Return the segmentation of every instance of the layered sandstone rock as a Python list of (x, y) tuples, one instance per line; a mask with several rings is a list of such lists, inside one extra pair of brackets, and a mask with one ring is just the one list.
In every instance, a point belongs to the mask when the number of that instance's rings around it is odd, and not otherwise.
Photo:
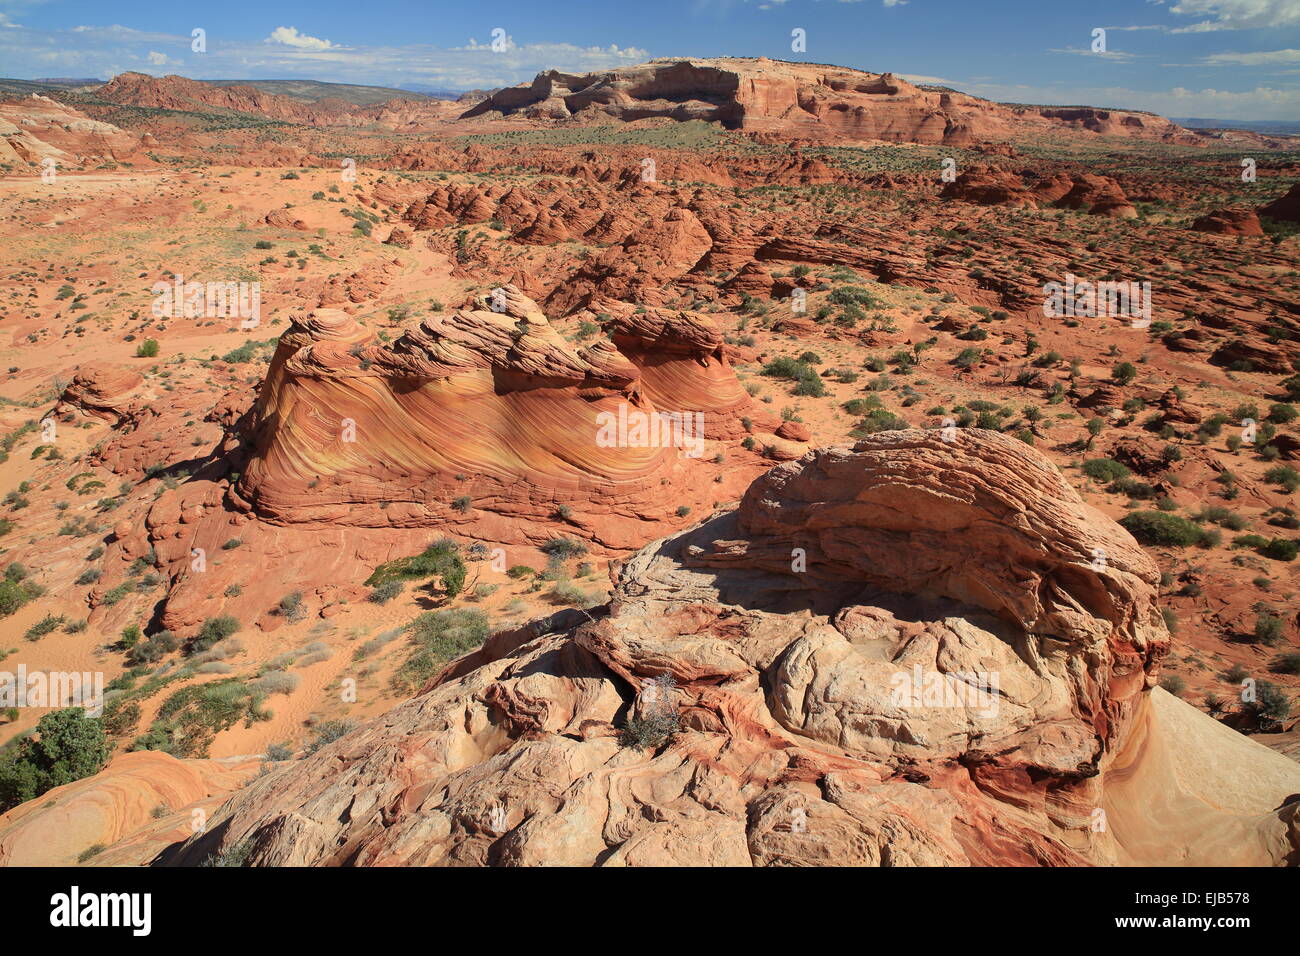
[[(736, 380), (718, 331), (704, 315), (610, 304), (609, 338), (575, 350), (553, 327), (536, 303), (512, 284), (461, 309), (428, 317), (389, 345), (341, 310), (321, 308), (299, 316), (282, 336), (255, 405), (231, 430), (245, 462), (234, 488), (198, 479), (159, 495), (140, 534), (120, 546), (155, 554), (173, 583), (160, 619), (165, 627), (185, 636), (219, 609), (255, 619), (290, 589), (307, 595), (311, 607), (350, 597), (377, 564), (422, 551), (430, 539), (447, 534), (508, 548), (535, 548), (563, 531), (602, 551), (630, 551), (739, 493), (764, 464), (758, 455), (733, 446), (736, 459), (721, 467), (716, 442), (740, 443), (750, 426), (774, 427)], [(217, 555), (231, 537), (279, 569), (277, 577), (248, 581), (236, 562), (212, 561), (196, 575), (193, 553)], [(220, 597), (231, 584), (240, 584), (234, 596)]]
[(1059, 174), (1042, 178), (1034, 177), (1027, 171), (1019, 175), (1004, 169), (980, 166), (964, 171), (941, 191), (941, 197), (977, 204), (1033, 209), (1051, 205), (1108, 217), (1135, 218), (1136, 210), (1118, 183), (1109, 177), (1086, 174), (1071, 175)]
[(47, 159), (54, 160), (60, 167), (125, 158), (139, 148), (140, 142), (136, 136), (108, 123), (92, 119), (74, 108), (42, 96), (34, 95), (0, 103), (0, 163), (40, 166)]
[(975, 167), (961, 173), (953, 182), (946, 185), (940, 194), (944, 198), (952, 198), (979, 205), (1009, 206), (1015, 208), (1037, 208), (1037, 202), (1022, 180), (1010, 171), (988, 167)]
[[(1170, 640), (1156, 606), (1157, 568), (1125, 531), (1087, 506), (1039, 453), (999, 433), (962, 431), (951, 443), (933, 431), (880, 434), (851, 448), (825, 448), (773, 469), (752, 485), (739, 508), (643, 549), (624, 568), (607, 614), (575, 626), (568, 620), (498, 638), (415, 697), (312, 756), (277, 769), (232, 798), (206, 833), (161, 853), (156, 862), (187, 865), (242, 844), (253, 865), (405, 864), (596, 865), (1059, 865), (1202, 862), (1230, 833), (1233, 863), (1280, 863), (1300, 845), (1295, 810), (1282, 802), (1300, 787), (1300, 768), (1151, 688)], [(619, 745), (617, 728), (629, 718), (652, 720), (668, 715), (680, 724), (677, 734), (641, 749)], [(1200, 775), (1191, 760), (1200, 748), (1211, 773)], [(1159, 817), (1159, 840), (1148, 839), (1152, 815)], [(1225, 800), (1214, 787), (1231, 776)]]
[(849, 139), (960, 145), (1007, 139), (1012, 132), (1063, 130), (1193, 144), (1203, 140), (1158, 116), (1128, 111), (1016, 106), (995, 103), (942, 88), (921, 88), (890, 73), (875, 74), (846, 68), (766, 59), (719, 58), (715, 59), (662, 59), (626, 69), (584, 74), (569, 74), (554, 70), (538, 74), (531, 83), (499, 90), (474, 105), (462, 117), (517, 115), (542, 121), (631, 120), (653, 117), (710, 121), (759, 135), (779, 134), (786, 143), (795, 137), (811, 141)]
[(54, 415), (65, 418), (81, 414), (121, 424), (141, 414), (144, 403), (136, 401), (133, 397), (143, 381), (139, 374), (129, 369), (104, 363), (91, 363), (79, 369), (63, 392), (54, 409)]
[[(603, 443), (602, 424), (622, 409), (631, 417), (702, 411), (699, 399), (720, 386), (729, 390), (704, 418), (728, 418), (713, 425), (711, 434), (731, 436), (748, 399), (718, 353), (721, 338), (715, 329), (670, 313), (643, 313), (619, 326), (624, 342), (661, 345), (625, 355), (607, 342), (573, 351), (534, 302), (510, 284), (471, 308), (429, 318), (387, 347), (345, 313), (321, 308), (299, 320), (282, 336), (255, 411), (250, 436), (255, 450), (237, 490), (261, 518), (279, 523), (418, 528), (456, 519), (449, 503), (462, 494), (471, 495), (476, 509), (514, 518), (543, 517), (560, 505), (599, 510), (608, 533), (638, 523), (643, 515), (672, 512), (679, 502), (654, 504), (662, 484), (683, 481), (683, 446), (653, 442)], [(674, 375), (673, 350), (691, 366), (687, 373)], [(655, 368), (647, 386), (633, 358)], [(712, 354), (713, 366), (696, 360)]]
[(1137, 218), (1136, 210), (1118, 183), (1112, 177), (1090, 174), (1082, 174), (1074, 178), (1074, 186), (1055, 203), (1064, 208), (1087, 211), (1092, 214), (1116, 218)]
[(1296, 223), (1300, 223), (1300, 184), (1297, 184), (1276, 200), (1262, 207), (1258, 211), (1262, 215), (1272, 219)]
[(115, 860), (134, 863), (193, 832), (194, 810), (212, 814), (224, 797), (256, 775), (259, 763), (251, 760), (181, 760), (160, 751), (143, 751), (120, 754), (100, 774), (59, 787), (0, 816), (0, 866), (66, 866), (75, 864), (82, 853), (93, 846), (117, 845), (113, 851), (93, 857), (93, 865), (111, 865)]
[(1253, 209), (1228, 208), (1213, 211), (1196, 219), (1191, 228), (1196, 231), (1226, 235), (1259, 236), (1264, 234), (1258, 216)]

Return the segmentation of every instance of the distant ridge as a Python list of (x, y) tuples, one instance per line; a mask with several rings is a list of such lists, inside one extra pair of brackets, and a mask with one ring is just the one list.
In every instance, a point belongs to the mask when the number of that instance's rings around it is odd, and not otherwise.
[[(308, 79), (218, 79), (189, 81), (217, 88), (250, 87), (264, 93), (281, 96), (302, 103), (316, 103), (329, 99), (341, 101), (354, 106), (370, 106), (397, 100), (419, 101), (457, 99), (461, 91), (437, 91), (326, 82)], [(51, 95), (62, 92), (88, 90), (108, 85), (111, 81), (93, 78), (42, 78), (29, 80), (13, 78), (0, 78), (0, 94), (30, 94)]]
[(1173, 118), (1173, 121), (1187, 128), (1200, 129), (1234, 129), (1263, 134), (1286, 135), (1300, 135), (1300, 122), (1266, 120), (1256, 121), (1204, 118)]
[(198, 81), (220, 87), (249, 86), (267, 93), (285, 96), (303, 102), (315, 103), (325, 99), (339, 99), (355, 105), (372, 105), (396, 99), (421, 100), (429, 98), (455, 98), (451, 97), (431, 97), (429, 93), (421, 90), (327, 82), (307, 79), (216, 79)]

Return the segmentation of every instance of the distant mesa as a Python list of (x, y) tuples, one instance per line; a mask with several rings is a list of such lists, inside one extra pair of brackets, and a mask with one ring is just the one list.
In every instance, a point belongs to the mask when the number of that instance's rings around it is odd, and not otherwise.
[(769, 132), (827, 141), (854, 139), (964, 146), (1038, 132), (1064, 131), (1194, 144), (1202, 139), (1155, 114), (1084, 107), (1038, 107), (996, 103), (946, 89), (919, 87), (891, 73), (875, 74), (847, 68), (765, 59), (718, 58), (714, 59), (661, 59), (630, 68), (574, 75), (554, 70), (539, 73), (531, 83), (498, 90), (462, 114), (462, 119), (492, 114), (553, 121), (601, 119), (631, 121), (656, 117), (717, 122), (727, 128), (759, 134)]
[(904, 142), (974, 148), (1051, 135), (1120, 137), (1189, 145), (1207, 144), (1213, 137), (1185, 129), (1161, 117), (1141, 111), (997, 103), (941, 87), (915, 85), (894, 74), (759, 58), (658, 59), (638, 66), (581, 74), (550, 70), (538, 74), (531, 82), (492, 91), (406, 90), (302, 80), (199, 81), (176, 75), (156, 77), (136, 72), (123, 73), (92, 90), (99, 101), (180, 112), (232, 111), (303, 125), (426, 131), (459, 121), (514, 119), (549, 125), (580, 125), (658, 120), (710, 122), (770, 143)]

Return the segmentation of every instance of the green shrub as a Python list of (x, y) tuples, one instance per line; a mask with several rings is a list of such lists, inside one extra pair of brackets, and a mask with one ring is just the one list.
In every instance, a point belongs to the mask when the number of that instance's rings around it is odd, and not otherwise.
[(1287, 718), (1290, 712), (1290, 703), (1284, 691), (1268, 681), (1258, 680), (1255, 689), (1255, 700), (1244, 704), (1243, 710), (1252, 715), (1263, 725), (1279, 722)]
[(1285, 403), (1278, 403), (1271, 406), (1268, 420), (1275, 424), (1287, 424), (1296, 419), (1300, 414), (1293, 405)]
[(227, 615), (206, 619), (201, 627), (200, 632), (191, 642), (189, 653), (193, 654), (207, 650), (218, 642), (238, 632), (241, 626), (237, 618)]
[(620, 732), (620, 742), (621, 746), (643, 750), (657, 750), (669, 741), (680, 729), (679, 715), (675, 712), (656, 712), (643, 717), (632, 717), (627, 720)]
[(1285, 625), (1282, 619), (1272, 613), (1265, 612), (1257, 614), (1254, 630), (1254, 642), (1270, 646), (1275, 646), (1283, 641), (1285, 629)]
[(1121, 518), (1119, 523), (1142, 544), (1173, 546), (1183, 547), (1200, 543), (1206, 533), (1194, 523), (1175, 515), (1157, 511), (1133, 511)]
[(826, 396), (826, 390), (822, 379), (815, 374), (799, 380), (791, 394), (795, 396), (820, 398)]
[(819, 397), (825, 394), (825, 388), (815, 369), (806, 362), (787, 357), (780, 357), (767, 363), (759, 373), (765, 376), (796, 381), (795, 395)]
[(842, 408), (851, 415), (858, 416), (865, 415), (872, 411), (881, 407), (881, 401), (876, 395), (869, 395), (864, 398), (856, 398), (843, 403)]
[(551, 539), (541, 545), (539, 550), (551, 557), (555, 557), (561, 560), (566, 560), (587, 555), (588, 549), (586, 545), (578, 541), (562, 537)]
[(198, 866), (206, 868), (241, 868), (245, 866), (255, 848), (253, 840), (245, 839), (219, 851), (208, 855)]
[(46, 614), (43, 618), (30, 626), (25, 635), (27, 640), (34, 642), (64, 625), (66, 618), (62, 615)]
[(1131, 470), (1122, 463), (1109, 458), (1087, 459), (1082, 466), (1083, 472), (1089, 477), (1097, 481), (1109, 483), (1121, 478), (1128, 478), (1131, 474)]
[(14, 613), (29, 601), (40, 595), (41, 589), (33, 583), (6, 578), (0, 582), (0, 617), (5, 617)]
[(393, 685), (397, 688), (409, 691), (417, 689), (430, 679), (447, 663), (481, 646), (489, 632), (489, 620), (484, 612), (475, 608), (456, 608), (423, 613), (409, 625), (412, 641), (417, 648), (410, 658), (399, 667), (393, 678)]
[(1116, 479), (1110, 486), (1109, 490), (1123, 494), (1132, 499), (1143, 500), (1149, 500), (1157, 497), (1158, 491), (1154, 486), (1130, 476), (1125, 476)]
[(1279, 485), (1289, 493), (1294, 493), (1300, 486), (1300, 472), (1287, 466), (1275, 466), (1264, 473), (1264, 480), (1270, 483)]
[(374, 588), (368, 596), (369, 601), (382, 605), (397, 597), (404, 590), (404, 582), (395, 579), (386, 581)]
[(179, 642), (171, 631), (163, 630), (132, 646), (126, 656), (127, 662), (132, 665), (137, 665), (155, 662), (179, 646)]
[(51, 789), (89, 776), (99, 771), (106, 764), (109, 754), (108, 743), (100, 720), (86, 717), (82, 708), (69, 708), (45, 714), (40, 720), (34, 736), (23, 739), (0, 756), (0, 812), (41, 795)]
[(1176, 696), (1181, 696), (1186, 688), (1186, 681), (1181, 677), (1174, 674), (1168, 674), (1161, 678), (1160, 682), (1160, 686), (1168, 692)]
[(561, 580), (556, 582), (548, 596), (552, 603), (569, 606), (590, 605), (594, 601), (593, 596), (569, 580)]
[(242, 720), (248, 727), (255, 721), (267, 720), (271, 715), (260, 708), (261, 695), (238, 679), (229, 678), (202, 684), (193, 684), (182, 688), (164, 700), (149, 731), (132, 742), (130, 750), (161, 750), (179, 757), (204, 757), (216, 734)]
[(1276, 560), (1287, 562), (1295, 560), (1300, 549), (1300, 544), (1293, 540), (1278, 538), (1273, 538), (1259, 552), (1264, 556)]
[(144, 358), (155, 357), (159, 351), (159, 344), (157, 340), (151, 338), (146, 340), (137, 347), (136, 356)]
[(874, 409), (862, 419), (850, 433), (851, 437), (858, 438), (884, 431), (893, 430), (904, 430), (910, 427), (907, 421), (891, 412), (884, 409)]
[(373, 589), (391, 580), (408, 580), (437, 577), (448, 598), (454, 598), (463, 588), (467, 572), (463, 561), (454, 542), (440, 541), (433, 544), (420, 554), (380, 565), (365, 583)]
[(1273, 663), (1272, 668), (1276, 672), (1296, 675), (1300, 673), (1300, 652), (1288, 652), (1280, 655)]
[(306, 610), (303, 604), (303, 596), (301, 592), (293, 592), (283, 596), (279, 602), (278, 613), (289, 621), (294, 622), (302, 620), (306, 615)]
[(118, 643), (118, 647), (124, 650), (129, 650), (135, 646), (140, 640), (142, 636), (140, 628), (138, 624), (132, 624), (124, 628), (122, 632)]
[(308, 754), (313, 754), (325, 746), (343, 737), (357, 726), (355, 722), (348, 720), (340, 720), (336, 719), (323, 722), (317, 726), (315, 736), (306, 749)]

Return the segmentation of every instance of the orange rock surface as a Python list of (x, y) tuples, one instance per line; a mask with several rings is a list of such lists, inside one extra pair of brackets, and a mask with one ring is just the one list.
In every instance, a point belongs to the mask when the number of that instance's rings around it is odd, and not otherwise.
[[(644, 549), (625, 566), (607, 615), (559, 633), (526, 632), (446, 674), (423, 693), (308, 759), (280, 768), (237, 794), (206, 833), (164, 851), (157, 862), (188, 865), (238, 844), (251, 844), (251, 861), (260, 865), (728, 865), (855, 863), (870, 865), (1074, 865), (1123, 862), (1172, 863), (1213, 858), (1206, 833), (1234, 833), (1233, 863), (1282, 863), (1300, 838), (1294, 806), (1278, 807), (1300, 784), (1300, 768), (1152, 688), (1170, 639), (1155, 605), (1157, 568), (1125, 531), (1085, 505), (1043, 457), (1010, 438), (969, 432), (948, 443), (932, 431), (883, 434), (855, 446), (819, 449), (756, 480), (739, 508)], [(619, 748), (615, 726), (623, 712), (643, 718), (670, 713), (679, 731), (645, 750)], [(948, 682), (948, 704), (900, 690), (915, 674)], [(1233, 774), (1229, 800), (1188, 764), (1199, 745), (1217, 780)], [(1158, 841), (1146, 837), (1153, 799), (1179, 811), (1161, 817)], [(999, 676), (982, 698), (969, 694), (989, 672)]]

